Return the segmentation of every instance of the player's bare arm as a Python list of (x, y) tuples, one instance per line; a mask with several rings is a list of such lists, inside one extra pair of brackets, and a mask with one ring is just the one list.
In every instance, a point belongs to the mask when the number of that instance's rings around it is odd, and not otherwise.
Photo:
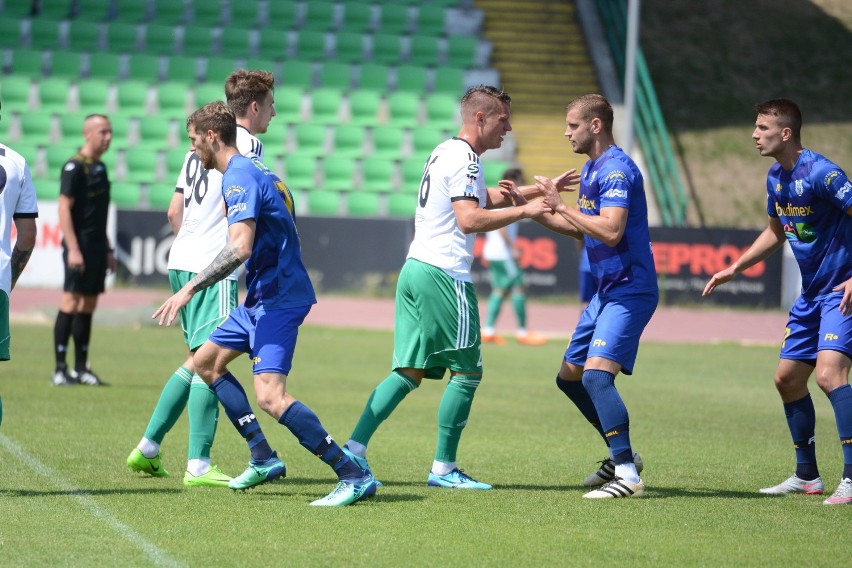
[(550, 212), (550, 208), (543, 200), (538, 199), (519, 206), (495, 210), (481, 209), (475, 200), (457, 200), (452, 203), (459, 227), (464, 234), (487, 232), (499, 229), (519, 220), (538, 217), (546, 212)]
[(598, 215), (588, 215), (564, 203), (553, 181), (543, 176), (534, 177), (544, 196), (544, 200), (552, 207), (555, 212), (563, 217), (580, 232), (602, 242), (611, 247), (616, 246), (622, 239), (627, 223), (628, 209), (623, 207), (602, 207)]
[(25, 268), (31, 256), (35, 243), (37, 232), (37, 225), (34, 218), (20, 218), (15, 220), (15, 226), (18, 233), (17, 240), (12, 252), (10, 261), (11, 267), (11, 289), (14, 289), (16, 283), (20, 275)]
[(66, 195), (60, 195), (58, 202), (58, 212), (60, 227), (63, 233), (63, 237), (68, 253), (67, 264), (70, 269), (75, 270), (84, 271), (85, 269), (83, 257), (77, 240), (71, 211), (75, 202), (75, 199)]
[(714, 275), (708, 282), (702, 292), (702, 296), (708, 296), (718, 286), (733, 280), (737, 275), (767, 258), (784, 244), (786, 240), (782, 226), (778, 218), (770, 218), (769, 224), (742, 256), (730, 266)]
[(152, 319), (159, 319), (159, 325), (165, 325), (170, 326), (178, 314), (180, 309), (188, 304), (194, 294), (203, 289), (208, 287), (225, 278), (229, 275), (250, 256), (253, 245), (256, 225), (252, 218), (229, 225), (229, 241), (209, 266), (199, 273), (177, 292), (163, 303), (152, 315)]
[(185, 206), (183, 193), (175, 191), (173, 194), (167, 210), (167, 217), (174, 235), (177, 235), (183, 222), (183, 215)]

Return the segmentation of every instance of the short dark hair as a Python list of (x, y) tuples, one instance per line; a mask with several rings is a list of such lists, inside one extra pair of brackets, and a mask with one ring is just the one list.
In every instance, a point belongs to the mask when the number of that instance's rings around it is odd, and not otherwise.
[(228, 104), (238, 117), (245, 116), (251, 103), (261, 101), (270, 91), (274, 91), (274, 76), (272, 72), (261, 70), (238, 69), (227, 78), (225, 84), (225, 95)]
[(794, 141), (800, 141), (801, 137), (802, 119), (801, 111), (796, 103), (788, 99), (772, 99), (756, 105), (755, 110), (758, 115), (765, 115), (775, 117), (782, 128), (790, 128)]
[(612, 106), (606, 98), (599, 94), (587, 94), (579, 97), (570, 102), (566, 108), (566, 112), (576, 108), (579, 110), (582, 119), (588, 122), (597, 117), (601, 121), (604, 131), (611, 134), (614, 120), (614, 114)]
[(236, 143), (236, 117), (232, 109), (222, 101), (215, 101), (205, 105), (191, 114), (187, 119), (186, 123), (187, 131), (194, 127), (196, 131), (204, 132), (211, 130), (218, 134), (222, 143), (228, 146), (234, 146)]
[(489, 115), (503, 110), (503, 105), (507, 106), (511, 106), (511, 98), (508, 93), (492, 86), (480, 85), (469, 89), (464, 95), (461, 100), (461, 113), (463, 121), (467, 122), (467, 119), (471, 118), (478, 112), (484, 112)]

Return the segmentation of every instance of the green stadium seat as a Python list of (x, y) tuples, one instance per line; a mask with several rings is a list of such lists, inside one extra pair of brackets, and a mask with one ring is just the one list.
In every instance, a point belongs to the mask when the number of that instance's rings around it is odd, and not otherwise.
[(373, 62), (381, 63), (391, 65), (397, 65), (402, 59), (402, 40), (400, 36), (386, 33), (377, 33), (372, 36), (370, 52), (370, 57)]
[(81, 112), (75, 112), (73, 113), (64, 113), (59, 116), (59, 129), (62, 142), (67, 143), (78, 141), (82, 143), (83, 139), (82, 135), (83, 123), (86, 115)]
[(185, 120), (190, 111), (187, 101), (189, 92), (185, 84), (178, 82), (163, 82), (155, 86), (158, 111), (160, 115), (181, 120)]
[(440, 66), (435, 71), (433, 88), (433, 92), (448, 94), (459, 99), (464, 92), (465, 82), (465, 74), (462, 69), (453, 67)]
[(395, 171), (395, 166), (392, 160), (371, 157), (362, 161), (362, 177), (361, 192), (382, 193), (389, 193), (395, 189), (395, 183), (394, 179)]
[[(148, 16), (148, 2), (136, 0), (114, 0), (115, 10), (115, 20), (122, 22), (139, 23), (145, 21)], [(163, 3), (171, 4), (173, 6), (178, 5), (182, 5), (182, 2), (171, 0), (168, 2), (158, 2), (158, 4)]]
[(260, 69), (272, 72), (276, 78), (276, 82), (280, 82), (280, 73), (279, 64), (274, 59), (257, 57), (252, 57), (250, 58), (246, 58), (244, 67), (248, 69)]
[(389, 126), (379, 126), (372, 129), (372, 149), (371, 156), (387, 160), (399, 160), (404, 156), (405, 144), (405, 130), (401, 128)]
[(186, 22), (186, 11), (184, 2), (181, 0), (154, 0), (153, 11), (153, 17), (152, 22), (168, 25), (178, 25)]
[(341, 31), (334, 35), (334, 59), (340, 62), (344, 62), (352, 64), (361, 63), (364, 58), (364, 34), (352, 32)]
[(118, 170), (119, 151), (116, 150), (111, 147), (107, 152), (100, 157), (101, 162), (104, 164), (111, 179), (113, 178)]
[(168, 65), (166, 75), (167, 81), (195, 84), (200, 76), (198, 59), (190, 56), (185, 56), (173, 55), (168, 58)]
[(295, 125), (294, 132), (297, 152), (306, 156), (318, 156), (325, 155), (327, 151), (326, 146), (327, 131), (325, 125), (306, 122)]
[(335, 6), (333, 3), (320, 0), (312, 0), (309, 2), (305, 3), (305, 7), (303, 29), (308, 30), (315, 30), (324, 32), (333, 30), (336, 26), (335, 15)]
[(19, 48), (23, 42), (22, 39), (21, 20), (12, 17), (2, 16), (0, 19), (0, 48)]
[(102, 50), (101, 35), (101, 23), (83, 20), (71, 20), (69, 26), (67, 40), (67, 47), (76, 51), (93, 52)]
[(149, 108), (148, 102), (149, 98), (149, 92), (148, 83), (143, 81), (131, 80), (126, 80), (118, 83), (116, 87), (116, 95), (118, 108), (121, 112), (128, 113), (134, 113), (140, 115), (148, 114)]
[(50, 55), (50, 71), (52, 76), (59, 76), (71, 79), (77, 79), (81, 77), (83, 69), (81, 55), (77, 52), (63, 50), (61, 51), (53, 51)]
[(81, 136), (78, 143), (74, 143), (52, 144), (47, 146), (45, 150), (45, 178), (52, 179), (59, 179), (63, 168), (66, 162), (77, 153), (82, 145), (83, 141)]
[(421, 157), (416, 156), (408, 160), (403, 161), (401, 166), (402, 180), (402, 185), (400, 189), (404, 193), (418, 193), (422, 179), (426, 162), (429, 156)]
[(212, 101), (225, 101), (224, 86), (224, 78), (220, 81), (216, 82), (210, 82), (199, 84), (195, 87), (194, 96), (194, 107), (198, 108)]
[(138, 39), (139, 33), (137, 24), (125, 22), (112, 22), (106, 28), (106, 32), (108, 48), (110, 52), (135, 53), (138, 51)]
[(290, 189), (307, 190), (314, 190), (316, 186), (317, 160), (315, 155), (305, 154), (298, 152), (294, 152), (285, 156), (284, 160), (285, 174), (284, 180), (286, 184)]
[(438, 37), (430, 35), (418, 35), (410, 36), (410, 41), (408, 55), (408, 60), (411, 64), (430, 67), (434, 67), (438, 65), (441, 55), (441, 45)]
[(133, 148), (124, 152), (124, 161), (126, 170), (123, 181), (127, 182), (142, 183), (153, 183), (159, 181), (159, 151), (154, 149), (146, 148)]
[[(112, 155), (117, 156), (117, 150), (124, 149), (139, 142), (134, 136), (132, 129), (132, 125), (135, 120), (130, 114), (116, 112), (108, 114), (112, 130), (111, 153), (116, 152)], [(80, 133), (82, 129), (84, 116), (79, 119), (76, 137), (82, 140)], [(63, 130), (63, 140), (66, 134)]]
[(415, 64), (407, 64), (397, 67), (396, 74), (396, 89), (402, 91), (408, 91), (419, 95), (426, 91), (428, 80), (428, 72), (426, 68)]
[(285, 123), (296, 123), (303, 121), (303, 112), (302, 110), (304, 90), (300, 87), (285, 86), (276, 87), (275, 94), (275, 103), (276, 115), (275, 120)]
[[(164, 182), (159, 184), (148, 184), (148, 190), (147, 194), (148, 200), (148, 206), (152, 209), (166, 211), (170, 206), (172, 199), (175, 194), (175, 188), (174, 184), (169, 184)], [(175, 172), (174, 176), (176, 179), (179, 173)]]
[(223, 91), (224, 89), (224, 83), (226, 79), (232, 72), (238, 68), (237, 60), (227, 57), (208, 57), (206, 64), (205, 77), (207, 82), (221, 83)]
[(460, 124), (460, 119), (458, 115), (459, 102), (457, 98), (447, 94), (437, 93), (438, 94), (427, 95), (425, 99), (426, 122), (430, 127), (445, 130), (454, 130), (458, 128)]
[(384, 34), (401, 35), (410, 32), (409, 17), (409, 7), (394, 2), (381, 5), (380, 12), (380, 24), (378, 29), (380, 33)]
[(287, 57), (289, 48), (289, 37), (286, 29), (281, 29), (271, 26), (262, 29), (259, 33), (258, 52), (259, 56), (278, 60), (282, 60)]
[(365, 63), (360, 65), (359, 74), (359, 89), (373, 90), (383, 93), (389, 90), (390, 80), (390, 67), (379, 63)]
[(98, 113), (105, 113), (109, 110), (110, 84), (106, 79), (95, 78), (91, 79), (81, 80), (78, 84), (78, 98), (79, 110), (85, 114)]
[(38, 18), (31, 20), (29, 34), (29, 43), (30, 47), (38, 49), (49, 49), (51, 50), (59, 48), (60, 32), (60, 21)]
[(240, 0), (239, 4), (232, 5), (228, 18), (229, 24), (238, 27), (247, 28), (251, 29), (260, 26), (262, 27), (265, 23), (260, 21), (260, 0)]
[(412, 156), (415, 158), (421, 158), (425, 159), (438, 145), (447, 139), (442, 130), (431, 128), (417, 128), (412, 131)]
[(95, 78), (100, 78), (114, 80), (120, 77), (121, 67), (121, 55), (110, 53), (98, 53), (92, 55), (90, 59), (89, 72), (89, 76)]
[(187, 55), (200, 56), (198, 57), (207, 56), (214, 52), (214, 47), (215, 33), (213, 28), (208, 28), (200, 26), (186, 26), (184, 29), (183, 46), (183, 53)]
[(344, 6), (341, 29), (347, 32), (361, 34), (368, 33), (374, 31), (373, 14), (372, 7), (369, 3), (355, 2), (347, 2)]
[(418, 95), (412, 92), (400, 91), (392, 92), (387, 98), (388, 116), (387, 124), (403, 127), (412, 128), (418, 125), (420, 120), (420, 99)]
[(485, 179), (487, 187), (496, 187), (499, 181), (503, 179), (503, 173), (514, 165), (511, 161), (497, 160), (483, 160), (482, 165), (485, 175)]
[(409, 193), (391, 193), (387, 195), (387, 212), (388, 216), (397, 217), (414, 217), (417, 205), (417, 200), (416, 196)]
[(355, 190), (357, 187), (356, 175), (357, 171), (357, 161), (353, 158), (338, 157), (333, 154), (331, 156), (324, 159), (322, 167), (323, 171), (323, 178), (322, 189), (328, 191), (334, 191), (349, 192)]
[(108, 20), (111, 16), (111, 2), (103, 0), (76, 0), (76, 17), (80, 19), (99, 22)]
[(153, 83), (159, 81), (161, 77), (161, 62), (159, 56), (145, 53), (134, 53), (129, 56), (128, 63), (128, 71), (129, 79), (136, 80), (147, 81)]
[[(165, 157), (165, 181), (170, 183), (175, 182), (180, 174), (186, 155), (186, 153), (189, 149), (189, 142), (187, 141), (183, 148), (179, 143), (178, 147), (173, 150), (166, 152)], [(185, 129), (183, 131), (185, 134)]]
[(111, 182), (110, 193), (111, 202), (118, 208), (135, 208), (140, 204), (141, 198), (141, 191), (139, 183), (121, 182)]
[[(37, 199), (39, 203), (46, 201), (57, 201), (59, 197), (59, 185), (58, 178), (53, 178), (47, 179), (44, 177), (36, 177), (37, 173), (33, 171), (31, 175), (35, 176), (33, 181), (35, 186)], [(20, 146), (16, 146), (15, 150), (20, 152)], [(31, 170), (32, 172), (32, 163), (28, 160)]]
[(336, 124), (340, 122), (341, 109), (343, 108), (343, 96), (341, 91), (337, 89), (320, 88), (313, 91), (311, 95), (311, 111), (312, 121), (323, 124)]
[[(224, 6), (217, 0), (192, 0), (189, 2), (191, 6), (192, 20), (194, 25), (209, 27), (214, 27), (219, 25), (226, 20)], [(242, 0), (236, 3), (238, 11)]]
[(365, 128), (359, 125), (344, 124), (335, 126), (333, 140), (333, 153), (337, 157), (361, 158), (365, 153), (365, 145), (367, 137)]
[[(39, 49), (30, 49), (23, 48), (11, 50), (12, 57), (11, 68), (12, 76), (19, 76), (40, 77), (44, 71), (44, 53)], [(4, 76), (3, 81), (7, 80), (9, 76)]]
[(296, 40), (296, 49), (298, 58), (305, 61), (314, 61), (325, 60), (327, 51), (326, 46), (326, 32), (315, 30), (304, 29), (299, 31)]
[[(39, 146), (35, 144), (23, 142), (16, 142), (14, 148), (26, 161), (34, 178), (44, 178), (44, 168), (41, 163)], [(36, 187), (37, 197), (39, 200), (43, 199), (54, 200), (58, 199), (59, 190), (58, 186), (53, 186), (42, 183), (43, 184), (36, 183)]]
[(69, 93), (71, 89), (71, 83), (69, 79), (61, 77), (51, 77), (41, 79), (38, 84), (39, 98), (40, 104), (39, 108), (42, 113), (55, 113), (60, 114), (68, 112), (68, 106)]
[(312, 65), (308, 62), (293, 59), (289, 59), (282, 62), (281, 66), (282, 84), (291, 87), (300, 87), (304, 89), (308, 89), (312, 86), (313, 76), (313, 70)]
[(158, 150), (174, 147), (172, 136), (172, 120), (156, 116), (139, 117), (139, 129), (140, 145), (144, 145), (148, 148)]
[(324, 216), (337, 216), (340, 212), (340, 197), (338, 193), (332, 191), (312, 190), (307, 193), (308, 201), (308, 211), (309, 215)]
[(4, 110), (3, 114), (7, 115), (13, 111), (22, 112), (36, 107), (33, 103), (35, 99), (32, 95), (32, 89), (33, 83), (29, 77), (12, 75), (7, 76), (3, 76), (0, 82), (0, 96), (4, 106)]
[(264, 153), (271, 156), (281, 154), (285, 149), (289, 134), (289, 129), (286, 122), (280, 120), (277, 114), (267, 127), (267, 132), (260, 134), (259, 137), (264, 145)]
[(175, 39), (177, 34), (175, 26), (157, 24), (153, 23), (145, 26), (145, 41), (146, 51), (151, 54), (173, 56), (176, 50), (176, 43)]
[(380, 203), (379, 194), (375, 193), (359, 192), (352, 192), (347, 195), (347, 215), (355, 217), (376, 217), (380, 215)]
[(28, 112), (18, 113), (18, 117), (21, 135), (23, 139), (31, 141), (37, 141), (42, 144), (47, 145), (53, 140), (53, 115), (49, 113)]
[[(37, 17), (42, 18), (46, 18), (56, 20), (62, 20), (70, 18), (72, 14), (71, 12), (72, 4), (69, 0), (58, 0), (48, 1), (42, 0), (40, 3), (39, 12)], [(14, 4), (14, 0), (6, 0), (5, 4)], [(32, 4), (29, 2), (18, 0), (18, 3), (25, 4)]]
[(446, 31), (446, 11), (442, 8), (431, 3), (428, 5), (421, 4), (415, 21), (414, 32), (418, 34), (431, 35), (436, 37), (445, 35)]
[(279, 30), (294, 29), (298, 24), (298, 2), (293, 0), (276, 0), (273, 2), (267, 2), (267, 22), (264, 23), (268, 28)]
[(378, 114), (381, 104), (381, 97), (379, 93), (371, 90), (360, 90), (351, 92), (348, 98), (350, 111), (350, 123), (362, 125), (375, 125), (378, 120)]
[(220, 48), (219, 52), (223, 57), (238, 58), (246, 58), (252, 55), (251, 37), (252, 33), (250, 29), (231, 27), (224, 29), (219, 41)]
[(351, 85), (352, 70), (352, 66), (347, 63), (335, 61), (328, 61), (321, 64), (319, 76), (320, 80), (320, 86), (326, 88), (332, 88), (344, 91), (349, 89)]
[(459, 35), (457, 36), (450, 36), (447, 41), (447, 56), (446, 65), (459, 68), (469, 68), (477, 66), (476, 53), (479, 38), (466, 35)]

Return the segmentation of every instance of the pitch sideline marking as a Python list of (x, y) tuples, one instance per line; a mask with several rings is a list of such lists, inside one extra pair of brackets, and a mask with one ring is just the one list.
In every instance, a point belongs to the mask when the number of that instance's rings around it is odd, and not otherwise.
[(149, 541), (101, 507), (91, 498), (81, 493), (83, 490), (62, 477), (30, 455), (13, 441), (0, 432), (0, 445), (2, 445), (32, 470), (46, 479), (53, 485), (73, 497), (86, 510), (120, 535), (140, 548), (156, 566), (183, 566), (178, 560), (172, 557), (165, 551)]

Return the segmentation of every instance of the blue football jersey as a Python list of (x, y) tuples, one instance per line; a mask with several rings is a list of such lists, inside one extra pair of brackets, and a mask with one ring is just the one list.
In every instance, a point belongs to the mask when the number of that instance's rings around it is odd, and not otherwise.
[(223, 176), (222, 189), (227, 209), (227, 218), (229, 224), (253, 218), (256, 224), (255, 236), (251, 255), (245, 263), (247, 288), (245, 306), (250, 312), (316, 304), (316, 297), (306, 269), (302, 261), (298, 234), (296, 228), (291, 193), (284, 183), (255, 157), (236, 155), (231, 159)]
[(841, 168), (818, 153), (803, 149), (792, 171), (785, 171), (777, 161), (770, 169), (767, 178), (767, 212), (770, 217), (778, 218), (783, 225), (785, 234), (800, 268), (802, 279), (802, 295), (811, 299), (817, 299), (831, 293), (833, 288), (852, 277), (852, 263), (849, 258), (852, 245), (852, 220), (845, 213), (852, 204), (852, 185)]
[(584, 239), (592, 274), (597, 284), (597, 290), (600, 295), (658, 293), (658, 288), (648, 223), (648, 213), (642, 174), (631, 158), (616, 146), (612, 146), (596, 160), (587, 162), (582, 171), (578, 202), (579, 209), (586, 215), (599, 215), (602, 207), (620, 207), (628, 209), (628, 220), (621, 240), (616, 246), (611, 247), (587, 235)]

